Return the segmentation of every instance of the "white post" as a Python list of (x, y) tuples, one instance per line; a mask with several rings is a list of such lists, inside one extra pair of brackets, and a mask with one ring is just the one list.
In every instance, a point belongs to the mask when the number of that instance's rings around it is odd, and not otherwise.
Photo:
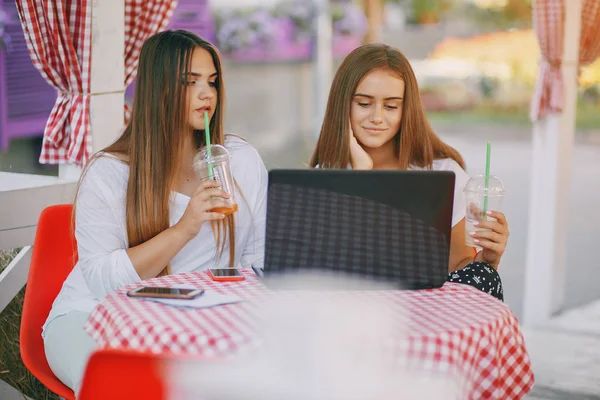
[(533, 129), (532, 175), (529, 210), (529, 232), (526, 264), (523, 324), (530, 326), (538, 325), (548, 320), (552, 314), (560, 310), (564, 303), (565, 289), (567, 210), (567, 202), (571, 186), (572, 158), (574, 143), (579, 50), (581, 27), (582, 0), (570, 0), (564, 4), (566, 8), (562, 71), (564, 82), (564, 108), (561, 114), (551, 115), (536, 123)]
[(315, 107), (313, 125), (314, 138), (318, 138), (322, 122), (325, 115), (325, 111), (332, 77), (333, 62), (332, 45), (332, 26), (331, 17), (329, 11), (329, 0), (315, 0), (315, 5), (317, 14), (316, 19), (316, 32), (313, 42), (315, 47), (313, 50), (314, 59), (313, 63), (314, 89), (314, 101)]
[(383, 15), (383, 0), (365, 0), (366, 2), (365, 7), (366, 15), (368, 19), (368, 30), (366, 34), (365, 41), (368, 43), (378, 43), (382, 42), (383, 34), (383, 23), (382, 19)]
[[(124, 0), (93, 0), (91, 8), (92, 18), (91, 81), (90, 120), (92, 140), (92, 153), (97, 152), (111, 143), (119, 136), (123, 128), (124, 114)], [(80, 168), (74, 165), (59, 165), (59, 178), (68, 179), (78, 178), (81, 172)]]
[(90, 119), (92, 139), (92, 152), (95, 153), (113, 142), (122, 132), (124, 121), (124, 22), (125, 9), (124, 0), (92, 0), (92, 29), (91, 82)]
[(60, 164), (58, 170), (58, 176), (60, 179), (69, 180), (78, 180), (79, 177), (81, 173), (81, 168), (75, 165), (71, 164)]

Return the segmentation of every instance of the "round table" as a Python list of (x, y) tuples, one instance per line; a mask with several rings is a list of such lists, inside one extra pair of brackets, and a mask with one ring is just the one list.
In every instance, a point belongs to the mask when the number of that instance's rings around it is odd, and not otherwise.
[[(156, 278), (126, 287), (104, 298), (91, 314), (84, 328), (101, 347), (107, 347), (212, 358), (233, 357), (242, 350), (258, 346), (259, 340), (254, 326), (259, 310), (255, 299), (264, 299), (274, 293), (263, 285), (251, 270), (241, 270), (247, 279), (237, 282), (213, 282), (206, 272), (179, 274)], [(369, 296), (385, 296), (410, 311), (407, 323), (408, 340), (403, 345), (409, 358), (420, 362), (432, 370), (444, 372), (453, 371), (458, 372), (469, 381), (468, 397), (472, 399), (520, 399), (533, 387), (534, 379), (530, 362), (516, 317), (506, 305), (489, 295), (467, 285), (447, 283), (441, 288), (415, 291), (398, 291), (394, 290), (371, 292)], [(243, 302), (202, 309), (177, 308), (151, 301), (130, 298), (125, 293), (136, 286), (170, 286), (183, 284), (226, 294), (233, 294), (243, 298)]]

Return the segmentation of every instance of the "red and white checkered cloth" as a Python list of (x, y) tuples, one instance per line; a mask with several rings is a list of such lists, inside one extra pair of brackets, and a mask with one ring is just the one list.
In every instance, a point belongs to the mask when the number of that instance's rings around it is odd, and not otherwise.
[[(259, 301), (275, 295), (262, 285), (251, 271), (244, 270), (245, 280), (240, 282), (216, 283), (204, 272), (172, 275), (153, 279), (130, 286), (107, 296), (91, 314), (84, 328), (102, 347), (126, 348), (157, 353), (164, 352), (199, 356), (203, 358), (230, 357), (261, 344), (256, 331), (256, 323), (259, 316)], [(416, 291), (382, 291), (358, 292), (370, 296), (380, 296), (410, 312), (407, 322), (408, 340), (404, 339), (398, 344), (411, 361), (436, 372), (460, 374), (466, 381), (464, 389), (470, 399), (520, 399), (533, 387), (534, 379), (524, 341), (517, 319), (506, 305), (492, 297), (467, 285), (447, 283), (440, 289)], [(234, 294), (244, 298), (245, 302), (204, 309), (186, 309), (170, 307), (159, 303), (126, 297), (126, 291), (139, 285), (168, 286), (175, 284), (185, 284), (226, 294)], [(333, 298), (343, 295), (332, 292), (327, 295)]]
[(88, 135), (90, 122), (89, 115), (90, 88), (91, 30), (91, 0), (58, 0), (54, 1), (26, 0), (16, 0), (17, 8), (30, 56), (34, 65), (50, 85), (56, 88), (58, 92), (57, 98), (46, 125), (40, 161), (42, 163), (83, 163), (91, 151), (91, 142)]
[[(91, 52), (91, 24), (92, 2), (88, 0), (17, 0), (16, 2), (29, 53), (34, 65), (50, 85), (57, 89), (58, 95), (45, 129), (40, 162), (54, 164), (69, 163), (83, 165), (91, 155), (92, 149), (89, 112), (90, 96)], [(150, 36), (167, 26), (177, 4), (177, 0), (125, 0), (125, 87), (134, 79), (140, 50), (145, 40)]]
[[(537, 81), (531, 104), (530, 119), (536, 121), (549, 114), (562, 112), (563, 106), (563, 80), (561, 70), (563, 59), (565, 15), (566, 0), (536, 0), (533, 4), (533, 21), (540, 47), (542, 57)], [(578, 62), (580, 67), (592, 63), (600, 54), (600, 0), (584, 0), (582, 6), (582, 21), (580, 45)]]
[[(171, 19), (179, 0), (127, 0), (125, 3), (125, 89), (132, 83), (136, 76), (139, 57), (142, 46), (146, 39), (156, 33), (166, 29)], [(127, 104), (125, 110), (125, 124), (129, 119), (131, 110)]]

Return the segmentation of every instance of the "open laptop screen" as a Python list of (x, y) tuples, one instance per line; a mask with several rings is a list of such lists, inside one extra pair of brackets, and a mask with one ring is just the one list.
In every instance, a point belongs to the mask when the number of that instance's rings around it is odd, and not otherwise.
[(451, 172), (441, 171), (365, 171), (312, 169), (314, 170), (272, 170), (269, 174), (269, 183), (265, 253), (265, 276), (287, 271), (310, 270), (330, 271), (362, 276), (406, 289), (416, 289), (440, 287), (447, 277), (455, 175)]

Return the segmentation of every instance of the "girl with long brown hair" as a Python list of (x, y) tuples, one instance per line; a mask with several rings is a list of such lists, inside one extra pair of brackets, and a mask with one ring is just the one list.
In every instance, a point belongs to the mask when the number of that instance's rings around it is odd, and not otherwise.
[(479, 227), (488, 229), (470, 233), (482, 250), (473, 257), (473, 249), (465, 244), (465, 203), (462, 191), (469, 178), (464, 169), (465, 165), (460, 154), (436, 135), (427, 120), (420, 98), (416, 77), (409, 62), (400, 51), (384, 44), (367, 44), (352, 51), (341, 64), (333, 79), (325, 115), (319, 138), (310, 163), (311, 167), (334, 168), (408, 170), (427, 169), (453, 171), (456, 177), (448, 280), (473, 285), (502, 300), (503, 296), (500, 278), (496, 270), (506, 246), (509, 233), (506, 219), (503, 213), (490, 210), (491, 219), (479, 221)]
[[(123, 134), (116, 142), (94, 156), (83, 171), (76, 197), (74, 219), (79, 259), (55, 301), (43, 331), (46, 355), (50, 366), (59, 379), (77, 392), (88, 356), (96, 344), (82, 328), (99, 299), (128, 284), (162, 275), (205, 270), (209, 268), (263, 265), (267, 173), (259, 154), (241, 138), (223, 133), (224, 92), (223, 73), (218, 52), (212, 45), (194, 34), (184, 31), (166, 31), (154, 35), (146, 41), (141, 50), (131, 119)], [(204, 146), (204, 112), (209, 114), (211, 143), (225, 145), (231, 156), (231, 168), (236, 187), (237, 212), (227, 215), (210, 210), (231, 207), (225, 200), (230, 197), (215, 180), (201, 180), (194, 171), (193, 160), (199, 149)]]

